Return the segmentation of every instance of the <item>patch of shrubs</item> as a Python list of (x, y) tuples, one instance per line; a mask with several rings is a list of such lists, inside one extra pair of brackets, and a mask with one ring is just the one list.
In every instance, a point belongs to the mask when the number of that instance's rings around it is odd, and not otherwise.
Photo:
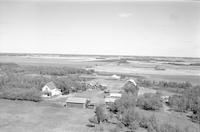
[(34, 88), (29, 89), (21, 88), (7, 88), (5, 89), (1, 89), (0, 92), (0, 98), (4, 99), (17, 100), (21, 100), (32, 101), (36, 102), (41, 101), (41, 95), (40, 91)]
[(145, 94), (139, 97), (138, 96), (137, 105), (138, 106), (141, 108), (145, 110), (159, 110), (162, 106), (162, 102), (159, 95), (157, 94), (149, 93), (145, 93)]
[(153, 115), (149, 117), (142, 117), (139, 122), (140, 127), (142, 127), (146, 129), (147, 129), (148, 132), (190, 132), (192, 131), (188, 129), (190, 128), (181, 129), (180, 127), (171, 125), (171, 124), (166, 123), (160, 124), (162, 123), (158, 123), (158, 121), (154, 115)]
[(198, 121), (200, 124), (200, 86), (197, 86), (193, 87), (189, 89), (184, 90), (184, 92), (180, 95), (173, 95), (173, 96), (169, 98), (169, 103), (168, 103), (170, 107), (171, 107), (177, 111), (183, 112), (188, 111), (188, 110), (193, 112), (193, 115), (191, 117), (193, 121)]

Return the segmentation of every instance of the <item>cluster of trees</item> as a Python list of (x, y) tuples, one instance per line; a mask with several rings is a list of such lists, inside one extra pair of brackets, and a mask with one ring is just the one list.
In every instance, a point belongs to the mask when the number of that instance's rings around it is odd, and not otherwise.
[(147, 93), (144, 94), (144, 95), (138, 98), (137, 102), (137, 106), (138, 106), (143, 109), (148, 110), (159, 110), (162, 106), (162, 102), (159, 94)]
[[(79, 73), (83, 73), (90, 74), (90, 71), (85, 70), (77, 68), (59, 67), (48, 67), (40, 66), (42, 67), (32, 66), (20, 66), (14, 63), (0, 63), (0, 71), (2, 75), (0, 77), (0, 98), (13, 99), (23, 100), (38, 101), (40, 100), (41, 94), (40, 92), (42, 87), (47, 83), (51, 81), (53, 81), (55, 84), (57, 88), (61, 89), (61, 90), (63, 94), (67, 94), (71, 92), (75, 92), (79, 90), (86, 90), (86, 84), (85, 84), (83, 79), (79, 78)], [(43, 74), (47, 75), (51, 75), (51, 77), (44, 76)], [(36, 76), (32, 76), (31, 74), (36, 74)]]
[[(75, 92), (79, 90), (83, 90), (82, 91), (86, 90), (86, 86), (83, 80), (77, 76), (59, 77), (45, 78), (47, 77), (41, 76), (25, 76), (22, 74), (7, 74), (9, 75), (1, 76), (0, 77), (0, 93), (5, 96), (0, 96), (0, 98), (6, 98), (7, 95), (7, 99), (14, 99), (24, 98), (24, 100), (27, 100), (24, 95), (26, 95), (26, 93), (28, 97), (30, 89), (35, 89), (34, 93), (38, 92), (38, 94), (36, 95), (40, 96), (40, 92), (42, 87), (47, 83), (51, 81), (53, 81), (55, 84), (57, 88), (61, 89), (62, 93), (64, 94), (68, 94), (71, 92)], [(7, 94), (8, 92), (11, 94), (13, 93), (13, 98), (12, 96)], [(19, 98), (15, 97), (17, 96), (18, 93)], [(17, 89), (17, 93), (15, 90), (13, 89)], [(39, 98), (35, 96), (33, 96), (36, 98)], [(20, 94), (20, 90), (21, 88), (21, 92)]]
[(193, 112), (193, 115), (191, 116), (192, 120), (196, 121), (200, 121), (200, 86), (195, 86), (189, 89), (184, 90), (182, 94), (180, 95), (175, 95), (169, 98), (169, 106), (170, 106), (176, 110), (182, 112), (188, 111), (188, 110)]
[[(106, 106), (101, 105), (97, 106), (95, 110), (95, 116), (89, 119), (90, 123), (95, 124), (106, 123), (104, 122), (109, 123), (116, 124), (116, 128), (110, 130), (113, 132), (132, 131), (132, 132), (136, 131), (139, 127), (145, 128), (148, 132), (193, 132), (188, 128), (184, 128), (184, 129), (177, 126), (172, 125), (167, 123), (161, 123), (157, 120), (155, 116), (153, 115), (149, 117), (141, 115), (135, 108), (136, 104), (135, 96), (131, 96), (130, 93), (128, 95), (127, 93), (123, 95), (121, 99), (118, 100), (113, 104), (109, 107), (109, 113), (106, 112), (105, 107)], [(102, 130), (104, 129), (102, 128), (101, 128)]]
[(125, 91), (120, 99), (116, 100), (114, 103), (109, 105), (108, 107), (108, 111), (106, 113), (105, 108), (105, 106), (101, 105), (96, 107), (95, 113), (94, 117), (89, 119), (90, 122), (94, 124), (98, 124), (106, 122), (109, 123), (116, 124), (115, 128), (111, 130), (112, 132), (129, 131), (135, 131), (140, 127), (147, 129), (148, 132), (190, 132), (192, 131), (188, 128), (184, 129), (167, 123), (159, 123), (154, 115), (149, 117), (143, 116), (135, 109), (137, 105), (144, 109), (149, 110), (158, 110), (162, 105), (159, 94), (144, 94), (144, 96), (138, 97), (137, 98), (138, 87), (136, 87), (130, 84), (125, 84), (124, 87), (124, 91)]
[(185, 129), (178, 127), (180, 126), (174, 125), (176, 126), (166, 123), (159, 123), (155, 116), (153, 115), (149, 117), (141, 117), (139, 123), (140, 127), (142, 127), (146, 129), (147, 129), (148, 132), (190, 132), (192, 131), (188, 128), (183, 128)]
[(80, 78), (77, 76), (75, 77), (74, 75), (73, 77), (69, 76), (70, 77), (55, 78), (53, 78), (53, 82), (55, 82), (55, 84), (57, 87), (57, 88), (61, 89), (62, 94), (68, 94), (72, 92), (83, 91), (85, 91), (87, 88), (86, 83), (84, 83), (84, 81)]
[(33, 88), (28, 89), (22, 88), (8, 88), (6, 89), (1, 89), (0, 94), (0, 98), (4, 99), (17, 100), (23, 100), (32, 101), (36, 102), (41, 101), (41, 94), (37, 89)]
[(165, 81), (156, 81), (144, 80), (138, 79), (138, 84), (139, 86), (148, 87), (155, 87), (170, 88), (179, 88), (186, 89), (192, 87), (192, 84), (189, 82), (179, 82)]
[(0, 89), (13, 88), (34, 88), (39, 90), (42, 87), (48, 82), (50, 81), (50, 79), (40, 76), (36, 76), (30, 77), (32, 76), (26, 76), (22, 74), (6, 74), (8, 75), (0, 76)]
[(37, 74), (48, 75), (61, 76), (65, 76), (71, 74), (90, 74), (94, 73), (94, 70), (87, 70), (79, 68), (69, 67), (62, 67), (46, 66), (21, 66), (14, 63), (0, 63), (0, 66), (1, 72), (4, 72), (8, 74), (15, 73), (30, 73)]
[(71, 74), (90, 74), (94, 73), (94, 70), (87, 70), (79, 68), (67, 67), (55, 67), (51, 66), (53, 67), (49, 66), (27, 66), (29, 67), (24, 67), (26, 71), (39, 74), (46, 75), (62, 76), (65, 76)]

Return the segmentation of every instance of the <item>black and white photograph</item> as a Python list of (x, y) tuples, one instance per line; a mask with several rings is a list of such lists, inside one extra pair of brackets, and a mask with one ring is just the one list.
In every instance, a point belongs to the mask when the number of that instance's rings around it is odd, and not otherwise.
[(200, 0), (0, 0), (0, 132), (200, 132)]

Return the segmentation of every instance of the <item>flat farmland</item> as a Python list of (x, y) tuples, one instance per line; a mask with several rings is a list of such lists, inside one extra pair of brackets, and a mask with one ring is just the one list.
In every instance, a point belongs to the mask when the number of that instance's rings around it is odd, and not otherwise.
[(92, 130), (86, 126), (88, 123), (88, 119), (94, 114), (93, 110), (87, 109), (78, 109), (74, 108), (68, 109), (61, 106), (49, 103), (41, 102), (42, 103), (37, 103), (26, 101), (13, 101), (0, 99), (0, 131), (9, 132), (81, 132), (89, 132)]
[(75, 58), (70, 58), (70, 59), (66, 57), (67, 58), (51, 58), (35, 57), (37, 58), (32, 57), (16, 56), (0, 56), (0, 62), (5, 63), (16, 63), (22, 65), (26, 65), (47, 66), (68, 66), (81, 68), (90, 67), (92, 66), (105, 64), (105, 62), (101, 62), (91, 61), (91, 59), (84, 59), (86, 58), (81, 59), (77, 57), (77, 59)]

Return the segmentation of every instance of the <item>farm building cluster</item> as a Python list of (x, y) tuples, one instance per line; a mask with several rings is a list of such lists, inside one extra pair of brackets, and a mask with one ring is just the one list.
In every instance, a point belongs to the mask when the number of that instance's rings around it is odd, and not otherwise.
[[(121, 98), (122, 96), (123, 90), (121, 89), (109, 89), (107, 85), (97, 80), (91, 80), (86, 83), (87, 91), (91, 92), (96, 90), (103, 91), (100, 93), (104, 95), (103, 96), (102, 99), (105, 105), (108, 105), (114, 103), (116, 100)], [(74, 94), (70, 94), (73, 96), (67, 96), (65, 99), (64, 106), (68, 108), (72, 107), (81, 108), (89, 108), (93, 109), (95, 107), (95, 103), (91, 101), (91, 98), (87, 97), (77, 97), (72, 95)], [(49, 82), (42, 88), (43, 96), (44, 97), (53, 97), (62, 96), (62, 94), (61, 90), (57, 88), (53, 82)], [(140, 96), (146, 93), (156, 93), (156, 90), (140, 87), (138, 87), (136, 82), (132, 79), (126, 80), (124, 87), (132, 87), (137, 89), (138, 91), (137, 95)], [(167, 102), (169, 98), (168, 96), (161, 96), (161, 99), (164, 101), (162, 102)]]

